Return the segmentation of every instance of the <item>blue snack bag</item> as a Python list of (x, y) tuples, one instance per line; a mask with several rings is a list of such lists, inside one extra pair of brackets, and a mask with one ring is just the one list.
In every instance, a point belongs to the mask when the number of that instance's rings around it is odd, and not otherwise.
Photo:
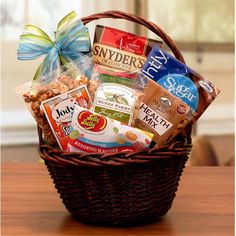
[(180, 99), (192, 108), (196, 113), (195, 120), (199, 118), (201, 115), (215, 98), (219, 94), (220, 90), (217, 88), (210, 82), (206, 80), (200, 75), (172, 56), (156, 45), (151, 51), (142, 69), (142, 74), (151, 79), (155, 81), (172, 94)]

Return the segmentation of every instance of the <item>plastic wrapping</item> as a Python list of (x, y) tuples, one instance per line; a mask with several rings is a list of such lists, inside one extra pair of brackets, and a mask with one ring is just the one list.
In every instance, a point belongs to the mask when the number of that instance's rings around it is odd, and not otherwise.
[[(71, 63), (65, 65), (54, 71), (50, 73), (45, 76), (40, 77), (38, 81), (31, 81), (15, 88), (15, 92), (21, 96), (24, 100), (37, 123), (40, 128), (42, 129), (45, 140), (49, 145), (54, 146), (58, 145), (53, 132), (42, 108), (41, 104), (42, 102), (77, 88), (81, 86), (89, 87), (89, 79), (84, 75), (85, 73), (89, 74), (91, 69), (91, 64), (90, 57), (84, 57), (82, 61), (78, 61)], [(84, 68), (82, 72), (82, 68)]]
[(137, 117), (139, 108), (142, 100), (144, 96), (144, 87), (137, 85), (138, 72), (130, 72), (118, 71), (114, 69), (107, 67), (99, 65), (95, 65), (94, 68), (93, 75), (91, 79), (91, 84), (95, 83), (98, 87), (94, 87), (95, 94), (91, 89), (89, 90), (93, 100), (93, 105), (92, 110), (98, 113), (119, 121), (125, 124), (129, 125), (133, 125), (134, 121)]
[(75, 110), (72, 118), (70, 138), (68, 144), (68, 151), (75, 152), (81, 152), (104, 153), (111, 153), (125, 151), (139, 151), (148, 148), (152, 140), (153, 134), (134, 128), (129, 126), (123, 125), (119, 122), (115, 120), (110, 119), (106, 117), (79, 106), (75, 106)]
[(196, 72), (191, 69), (163, 50), (156, 45), (152, 50), (149, 55), (142, 69), (142, 73), (147, 77), (155, 81), (159, 84), (164, 88), (187, 104), (196, 112), (196, 116), (194, 117), (194, 121), (199, 118), (215, 98), (219, 94), (220, 90), (210, 82), (206, 80), (200, 75)]

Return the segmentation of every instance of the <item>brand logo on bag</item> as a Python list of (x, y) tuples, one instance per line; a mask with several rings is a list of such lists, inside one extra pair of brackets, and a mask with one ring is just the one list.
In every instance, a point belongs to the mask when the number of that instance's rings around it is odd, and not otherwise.
[(63, 123), (58, 127), (57, 134), (61, 137), (65, 137), (69, 135), (70, 133), (70, 124), (68, 123)]
[(74, 110), (74, 106), (77, 105), (79, 105), (85, 108), (87, 108), (88, 103), (87, 102), (83, 97), (76, 97), (78, 98), (67, 99), (63, 101), (62, 101), (55, 106), (52, 111), (52, 116), (55, 121), (60, 122), (70, 122), (72, 117), (72, 114)]
[[(160, 69), (164, 66), (163, 65), (167, 64), (169, 57), (167, 56), (159, 49), (158, 51), (155, 51), (155, 53), (151, 53), (153, 52), (152, 50), (149, 56), (147, 61), (146, 61), (144, 66), (142, 70), (142, 73), (148, 77), (148, 78), (156, 80), (155, 78)], [(157, 54), (159, 55), (154, 55)]]
[(105, 129), (107, 125), (107, 121), (105, 117), (98, 115), (92, 113), (88, 111), (83, 111), (79, 113), (78, 118), (78, 122), (81, 127), (86, 130), (88, 130), (94, 132), (100, 132)]
[(67, 122), (71, 121), (72, 112), (74, 111), (74, 100), (73, 102), (68, 99), (59, 103), (53, 108), (52, 112), (52, 116), (55, 121), (60, 122)]
[(169, 99), (165, 97), (161, 97), (160, 99), (160, 103), (165, 107), (169, 107), (167, 108), (171, 107), (171, 103), (172, 104), (170, 100)]
[(185, 114), (187, 109), (184, 105), (180, 104), (177, 108), (177, 112), (180, 114)]
[(174, 99), (170, 97), (168, 93), (164, 93), (162, 97), (158, 98), (155, 98), (151, 104), (150, 102), (150, 107), (151, 105), (152, 109), (157, 111), (157, 110), (161, 112), (170, 115), (168, 116), (173, 116), (175, 113), (172, 108), (172, 104)]
[(206, 91), (209, 93), (212, 93), (213, 91), (213, 89), (211, 85), (206, 81), (201, 80), (200, 82), (199, 80), (199, 85)]
[(183, 75), (175, 74), (170, 74), (172, 75), (167, 75), (163, 77), (159, 80), (157, 82), (171, 93), (177, 97), (178, 97), (192, 108), (195, 110), (197, 109), (198, 103), (199, 98), (198, 91), (194, 83), (187, 77)]
[(108, 46), (106, 46), (95, 43), (94, 46), (93, 54), (96, 61), (104, 65), (111, 66), (115, 67), (116, 68), (124, 70), (133, 71), (139, 69), (141, 69), (146, 59), (146, 58), (142, 56), (138, 56), (132, 53), (121, 50)]

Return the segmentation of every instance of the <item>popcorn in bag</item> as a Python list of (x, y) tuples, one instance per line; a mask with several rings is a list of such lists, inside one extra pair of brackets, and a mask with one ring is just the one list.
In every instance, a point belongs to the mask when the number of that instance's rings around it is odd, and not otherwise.
[[(60, 95), (84, 85), (87, 88), (89, 82), (88, 78), (73, 64), (69, 63), (58, 69), (44, 76), (41, 76), (39, 80), (35, 81), (31, 81), (19, 86), (15, 88), (15, 92), (21, 96), (24, 100), (28, 107), (28, 108), (35, 119), (38, 125), (42, 130), (45, 142), (52, 146), (58, 146), (57, 139), (56, 139), (45, 114), (42, 106), (41, 105), (42, 102), (55, 97), (58, 96), (55, 101), (60, 97)], [(88, 95), (84, 98), (87, 99), (87, 103), (91, 106), (91, 100), (87, 98)], [(88, 94), (87, 89), (85, 88), (87, 94)]]

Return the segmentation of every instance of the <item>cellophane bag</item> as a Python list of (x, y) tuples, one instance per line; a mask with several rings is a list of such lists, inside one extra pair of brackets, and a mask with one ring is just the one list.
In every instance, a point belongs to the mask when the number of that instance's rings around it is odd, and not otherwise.
[[(48, 121), (44, 110), (42, 106), (42, 102), (70, 91), (83, 86), (87, 89), (89, 85), (92, 66), (91, 57), (88, 53), (88, 55), (81, 56), (79, 61), (75, 61), (64, 65), (60, 67), (55, 71), (51, 72), (44, 76), (41, 76), (38, 80), (34, 80), (23, 84), (18, 86), (13, 90), (23, 99), (38, 125), (42, 130), (45, 142), (52, 146), (59, 146), (63, 149), (58, 140)], [(89, 96), (88, 106), (92, 105)]]
[(144, 96), (144, 84), (137, 83), (139, 71), (135, 71), (131, 72), (118, 70), (98, 64), (94, 64), (93, 73), (91, 77), (91, 81), (89, 89), (93, 102), (92, 110), (97, 113), (105, 116), (112, 119), (119, 121), (123, 124), (130, 125), (134, 125), (134, 120), (136, 119), (141, 102)]

